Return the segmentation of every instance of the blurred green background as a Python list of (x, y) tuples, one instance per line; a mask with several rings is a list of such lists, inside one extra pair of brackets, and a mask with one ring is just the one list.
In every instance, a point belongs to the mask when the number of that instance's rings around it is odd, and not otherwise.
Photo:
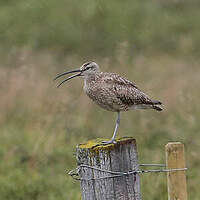
[[(57, 89), (53, 79), (57, 73), (79, 67), (84, 61), (93, 60), (100, 64), (102, 71), (109, 71), (118, 73), (132, 80), (144, 91), (151, 96), (162, 101), (165, 109), (162, 113), (151, 111), (135, 111), (122, 113), (119, 136), (134, 136), (137, 140), (140, 163), (161, 163), (165, 162), (164, 146), (171, 141), (179, 141), (185, 144), (186, 151), (188, 187), (189, 199), (200, 200), (200, 190), (199, 174), (200, 160), (199, 156), (200, 144), (200, 108), (199, 104), (200, 98), (200, 24), (200, 0), (194, 0), (187, 1), (181, 0), (134, 0), (121, 1), (117, 0), (87, 0), (83, 1), (73, 0), (0, 0), (0, 7), (0, 169), (0, 199), (7, 200), (47, 200), (75, 200), (81, 198), (79, 183), (67, 175), (66, 171), (77, 167), (74, 155), (76, 144), (99, 137), (110, 138), (112, 134), (115, 122), (116, 114), (102, 110), (92, 103), (82, 91), (83, 82), (77, 78)], [(143, 199), (156, 200), (167, 199), (166, 174), (144, 174), (141, 178), (141, 187)]]

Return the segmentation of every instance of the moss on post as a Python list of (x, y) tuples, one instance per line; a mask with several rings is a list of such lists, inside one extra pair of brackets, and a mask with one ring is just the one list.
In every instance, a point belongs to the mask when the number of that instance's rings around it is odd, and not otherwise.
[[(91, 140), (84, 144), (77, 145), (77, 159), (78, 165), (85, 165), (93, 167), (104, 170), (116, 172), (126, 172), (131, 171), (138, 170), (137, 156), (136, 143), (135, 139), (130, 137), (128, 138), (122, 138), (118, 139), (116, 144), (101, 145), (102, 139)], [(113, 174), (104, 171), (100, 171), (92, 168), (85, 167), (81, 167), (79, 174), (81, 178), (82, 200), (107, 200), (105, 199), (113, 200), (123, 199), (130, 200), (141, 200), (139, 174), (132, 174), (124, 176), (112, 177)]]

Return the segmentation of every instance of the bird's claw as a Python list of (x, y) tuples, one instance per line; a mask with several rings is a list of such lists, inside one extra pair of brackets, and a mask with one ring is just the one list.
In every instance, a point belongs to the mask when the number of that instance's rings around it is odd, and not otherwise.
[(111, 141), (102, 141), (101, 144), (102, 145), (114, 144), (118, 143), (114, 140), (109, 140)]

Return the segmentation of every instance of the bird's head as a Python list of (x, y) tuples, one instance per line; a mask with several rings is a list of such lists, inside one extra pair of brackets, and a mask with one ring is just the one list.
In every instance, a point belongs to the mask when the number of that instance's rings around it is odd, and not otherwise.
[(91, 62), (84, 63), (80, 68), (81, 71), (83, 76), (87, 76), (95, 73), (100, 71), (99, 68), (98, 64), (94, 62), (91, 61)]
[(100, 71), (98, 64), (94, 62), (90, 61), (90, 62), (85, 63), (78, 69), (77, 69), (63, 73), (56, 76), (54, 80), (55, 80), (63, 76), (68, 74), (73, 73), (79, 72), (80, 73), (71, 76), (63, 80), (57, 87), (61, 86), (63, 83), (73, 78), (80, 76), (84, 78), (84, 77), (88, 77), (91, 76)]

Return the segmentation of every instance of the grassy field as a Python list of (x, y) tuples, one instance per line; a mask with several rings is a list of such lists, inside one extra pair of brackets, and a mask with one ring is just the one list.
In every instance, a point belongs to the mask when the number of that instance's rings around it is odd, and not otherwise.
[[(77, 79), (59, 89), (56, 88), (52, 78), (59, 72), (63, 71), (63, 67), (67, 61), (57, 63), (51, 54), (31, 52), (27, 50), (18, 51), (17, 56), (11, 59), (17, 66), (13, 68), (5, 67), (0, 68), (1, 102), (0, 133), (0, 154), (1, 158), (0, 193), (1, 199), (66, 199), (73, 200), (80, 198), (79, 183), (73, 180), (66, 174), (66, 170), (76, 167), (74, 153), (76, 144), (98, 137), (111, 138), (116, 115), (100, 109), (89, 100), (82, 91), (82, 81)], [(200, 73), (199, 60), (192, 61), (160, 55), (155, 57), (137, 56), (128, 66), (122, 57), (113, 67), (111, 60), (98, 61), (103, 70), (114, 71), (126, 76), (137, 83), (139, 87), (148, 93), (164, 102), (164, 110), (161, 114), (153, 111), (137, 111), (122, 113), (122, 119), (119, 131), (119, 136), (133, 136), (137, 139), (140, 163), (164, 163), (164, 145), (170, 141), (180, 141), (186, 145), (186, 156), (188, 169), (188, 188), (190, 199), (197, 200), (200, 196), (198, 189), (199, 185), (198, 171), (200, 160), (198, 155), (199, 147), (199, 126), (200, 109), (198, 105), (200, 96), (199, 73)], [(142, 175), (142, 191), (144, 199), (167, 199), (166, 182), (166, 176), (162, 174)], [(74, 60), (70, 59), (70, 68), (81, 63), (81, 58)]]
[[(0, 108), (0, 200), (47, 200), (76, 200), (81, 198), (79, 183), (67, 175), (66, 171), (76, 167), (75, 155), (75, 145), (98, 137), (111, 138), (115, 122), (116, 114), (102, 110), (92, 103), (82, 91), (83, 81), (77, 78), (57, 89), (53, 79), (57, 73), (78, 67), (87, 60), (95, 60), (100, 66), (103, 71), (115, 72), (132, 80), (146, 93), (164, 103), (164, 111), (160, 113), (153, 111), (134, 111), (122, 113), (119, 131), (119, 136), (133, 136), (137, 140), (140, 163), (163, 163), (165, 159), (164, 146), (171, 141), (179, 141), (185, 144), (186, 150), (187, 172), (189, 199), (200, 200), (200, 184), (198, 175), (200, 164), (199, 152), (200, 148), (200, 108), (199, 104), (200, 94), (200, 61), (199, 56), (200, 36), (199, 22), (200, 18), (199, 1), (195, 0), (187, 1), (172, 1), (168, 2), (160, 0), (152, 1), (128, 1), (124, 3), (112, 0), (108, 5), (105, 0), (97, 1), (87, 0), (87, 2), (61, 0), (59, 3), (55, 1), (24, 0), (14, 1), (10, 0), (0, 2)], [(141, 176), (141, 187), (143, 199), (156, 200), (167, 199), (166, 174), (146, 174)]]
[(91, 55), (101, 55), (105, 57), (114, 55), (119, 42), (127, 42), (128, 46), (128, 55), (132, 56), (140, 52), (156, 52), (154, 51), (164, 52), (172, 55), (176, 54), (181, 55), (194, 55), (199, 56), (199, 51), (200, 41), (199, 37), (200, 33), (199, 24), (200, 15), (199, 8), (200, 4), (199, 0), (192, 0), (188, 1), (178, 0), (173, 0), (169, 1), (159, 0), (152, 1), (146, 0), (141, 1), (139, 0), (128, 0), (125, 2), (118, 0), (112, 0), (108, 2), (105, 0), (89, 0), (83, 1), (73, 0), (60, 0), (59, 3), (54, 0), (22, 0), (16, 1), (12, 0), (1, 0), (0, 5), (0, 32), (1, 50), (9, 49), (14, 46), (28, 46), (35, 49), (50, 49), (55, 52), (62, 54), (76, 54), (91, 58)]

